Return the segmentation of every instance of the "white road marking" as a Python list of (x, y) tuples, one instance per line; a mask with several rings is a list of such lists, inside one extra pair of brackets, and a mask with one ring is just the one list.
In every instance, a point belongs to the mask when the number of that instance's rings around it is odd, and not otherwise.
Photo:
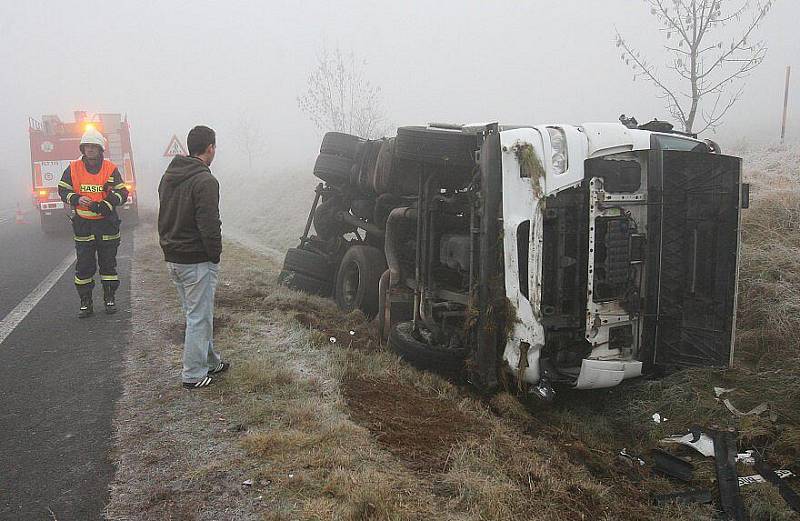
[(46, 276), (36, 288), (32, 291), (5, 317), (0, 322), (0, 345), (8, 337), (19, 324), (58, 281), (67, 270), (76, 261), (76, 254), (72, 252), (64, 258), (61, 262), (50, 274)]

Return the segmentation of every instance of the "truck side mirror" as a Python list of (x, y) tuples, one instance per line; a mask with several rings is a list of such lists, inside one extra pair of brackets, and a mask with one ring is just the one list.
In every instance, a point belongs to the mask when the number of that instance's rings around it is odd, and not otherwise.
[(742, 183), (741, 198), (741, 209), (748, 209), (750, 205), (750, 183)]

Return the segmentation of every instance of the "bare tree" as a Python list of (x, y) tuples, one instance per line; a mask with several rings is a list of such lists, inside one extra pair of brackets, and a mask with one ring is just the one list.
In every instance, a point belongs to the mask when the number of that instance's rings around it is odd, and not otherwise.
[(254, 120), (252, 116), (247, 113), (243, 112), (240, 116), (239, 120), (234, 130), (235, 145), (247, 157), (249, 170), (253, 169), (253, 160), (262, 154), (264, 150), (263, 140), (261, 134), (261, 130), (259, 126)]
[(345, 56), (338, 47), (331, 53), (324, 49), (318, 59), (316, 67), (309, 76), (307, 91), (296, 99), (301, 111), (307, 114), (314, 124), (322, 131), (339, 131), (367, 138), (377, 137), (385, 132), (388, 126), (380, 97), (380, 88), (372, 84), (365, 76), (365, 62), (358, 60), (352, 52)]
[[(666, 41), (667, 62), (666, 67), (671, 72), (661, 71), (616, 31), (616, 44), (622, 51), (621, 58), (634, 72), (634, 80), (642, 77), (657, 87), (671, 115), (679, 121), (686, 132), (698, 132), (716, 128), (724, 116), (742, 95), (741, 80), (762, 62), (766, 53), (764, 40), (751, 41), (753, 34), (776, 0), (643, 0), (659, 23), (659, 29)], [(699, 115), (705, 125), (696, 131)]]

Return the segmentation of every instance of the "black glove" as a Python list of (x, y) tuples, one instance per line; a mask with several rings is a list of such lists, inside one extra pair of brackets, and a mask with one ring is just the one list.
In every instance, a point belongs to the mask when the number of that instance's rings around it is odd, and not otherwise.
[(89, 208), (91, 211), (99, 214), (105, 216), (110, 214), (111, 210), (108, 205), (103, 202), (94, 202), (90, 204)]

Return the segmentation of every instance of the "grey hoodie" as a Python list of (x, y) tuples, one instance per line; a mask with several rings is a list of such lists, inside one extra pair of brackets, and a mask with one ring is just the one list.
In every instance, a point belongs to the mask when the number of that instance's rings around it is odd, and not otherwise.
[(188, 156), (175, 156), (162, 177), (158, 188), (160, 205), (158, 219), (158, 229), (161, 247), (166, 261), (181, 264), (194, 264), (208, 261), (218, 263), (222, 252), (221, 223), (219, 215), (219, 184), (207, 165), (200, 159)]

